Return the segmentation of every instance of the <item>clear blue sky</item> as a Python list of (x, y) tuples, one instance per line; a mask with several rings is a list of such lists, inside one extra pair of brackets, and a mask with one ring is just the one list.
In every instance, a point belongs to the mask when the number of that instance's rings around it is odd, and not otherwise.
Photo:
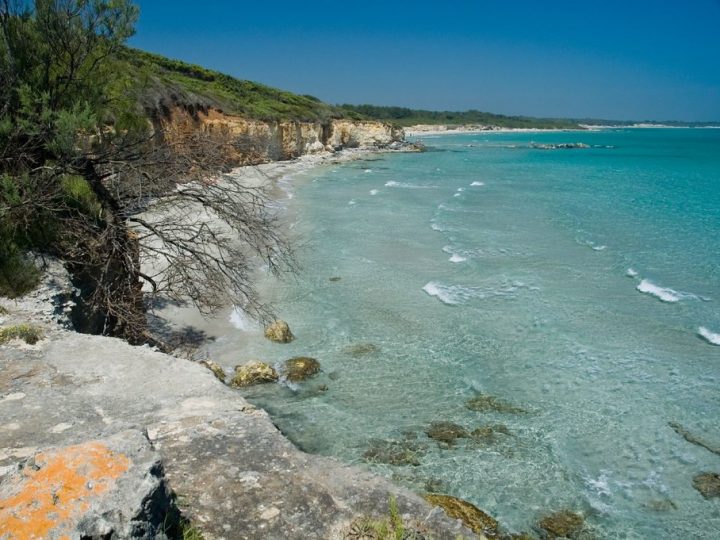
[(630, 119), (720, 120), (720, 0), (468, 1), (316, 1), (137, 0), (141, 14), (133, 46), (302, 94), (311, 94), (331, 103), (367, 103), (444, 110), (477, 109), (497, 113), (542, 116)]

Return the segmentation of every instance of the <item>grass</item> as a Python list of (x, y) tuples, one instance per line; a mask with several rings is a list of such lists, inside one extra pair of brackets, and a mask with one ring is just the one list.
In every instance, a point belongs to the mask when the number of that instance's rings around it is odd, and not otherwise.
[(43, 338), (42, 331), (38, 328), (31, 325), (23, 324), (1, 328), (0, 329), (0, 344), (4, 344), (14, 339), (20, 339), (24, 341), (28, 344), (33, 345)]

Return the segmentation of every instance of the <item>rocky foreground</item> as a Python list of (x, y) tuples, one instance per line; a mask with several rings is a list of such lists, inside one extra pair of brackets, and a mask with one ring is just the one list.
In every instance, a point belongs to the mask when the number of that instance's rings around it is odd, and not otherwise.
[(17, 329), (0, 339), (0, 538), (161, 538), (182, 535), (182, 522), (187, 519), (205, 539), (314, 538), (358, 538), (367, 519), (384, 519), (393, 497), (404, 521), (418, 534), (412, 538), (476, 538), (473, 532), (418, 496), (368, 472), (298, 450), (275, 427), (266, 413), (249, 404), (237, 391), (223, 384), (206, 367), (143, 347), (132, 347), (118, 339), (78, 334), (61, 327), (63, 303), (72, 297), (62, 270), (56, 267), (39, 290), (18, 302), (0, 298), (0, 327)]

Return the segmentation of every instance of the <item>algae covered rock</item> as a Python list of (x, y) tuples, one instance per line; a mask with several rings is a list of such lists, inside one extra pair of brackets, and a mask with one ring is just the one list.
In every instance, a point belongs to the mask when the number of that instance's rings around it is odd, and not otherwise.
[(584, 525), (584, 519), (581, 515), (569, 510), (561, 510), (543, 518), (538, 522), (539, 527), (545, 531), (551, 539), (558, 538), (572, 538), (582, 530)]
[(720, 497), (720, 474), (716, 473), (703, 473), (696, 475), (693, 479), (693, 486), (707, 499), (715, 497)]
[(380, 463), (397, 466), (403, 466), (407, 465), (416, 466), (420, 465), (420, 458), (424, 453), (424, 447), (416, 442), (408, 439), (402, 440), (388, 440), (374, 439), (370, 441), (370, 447), (363, 454), (363, 459), (368, 462), (373, 463)]
[(230, 382), (231, 386), (238, 387), (246, 387), (252, 385), (277, 381), (279, 377), (277, 373), (273, 367), (263, 362), (257, 361), (252, 361), (242, 365), (236, 366), (234, 374)]
[(285, 375), (288, 380), (292, 382), (300, 382), (320, 372), (320, 364), (316, 359), (308, 357), (295, 357), (285, 361)]
[(226, 375), (224, 370), (218, 363), (211, 360), (204, 360), (199, 363), (211, 371), (216, 378), (225, 383)]
[(479, 394), (468, 400), (465, 405), (469, 410), (480, 412), (494, 412), (514, 414), (521, 414), (527, 412), (523, 409), (507, 403), (491, 395), (483, 394)]
[(427, 502), (435, 506), (442, 508), (448, 516), (462, 521), (465, 525), (476, 533), (488, 535), (492, 537), (497, 535), (498, 527), (498, 522), (493, 518), (472, 504), (464, 500), (451, 496), (439, 494), (427, 494), (423, 496)]
[(439, 422), (434, 422), (424, 431), (428, 436), (433, 439), (446, 444), (451, 445), (459, 438), (467, 438), (469, 435), (468, 431), (463, 427), (452, 422), (444, 421), (437, 421)]
[(277, 320), (266, 328), (264, 334), (267, 339), (279, 343), (290, 343), (294, 338), (287, 322), (281, 320)]
[(481, 426), (473, 430), (470, 434), (471, 438), (480, 443), (485, 444), (492, 444), (498, 441), (498, 434), (509, 436), (511, 431), (503, 424), (494, 424), (490, 425)]

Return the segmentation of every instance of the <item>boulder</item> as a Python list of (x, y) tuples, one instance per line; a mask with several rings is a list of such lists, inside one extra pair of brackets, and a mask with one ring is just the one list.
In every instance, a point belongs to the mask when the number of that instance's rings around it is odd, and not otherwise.
[(285, 375), (287, 379), (292, 382), (298, 382), (303, 381), (312, 376), (320, 372), (320, 364), (316, 359), (308, 357), (295, 357), (285, 361)]
[(493, 425), (489, 425), (481, 426), (473, 430), (469, 435), (476, 441), (485, 444), (492, 444), (497, 442), (497, 435), (500, 434), (509, 436), (510, 432), (506, 426), (502, 424), (495, 424)]
[(277, 320), (266, 328), (264, 334), (267, 339), (279, 343), (290, 343), (294, 338), (287, 322), (281, 320)]
[(716, 473), (703, 473), (696, 475), (693, 479), (693, 486), (707, 499), (715, 497), (720, 497), (720, 474)]
[(231, 386), (236, 387), (246, 387), (252, 385), (277, 381), (279, 377), (277, 373), (273, 367), (263, 362), (257, 361), (252, 361), (242, 365), (236, 366), (234, 374), (230, 382)]
[(439, 422), (434, 422), (424, 431), (428, 436), (433, 439), (446, 444), (451, 445), (459, 438), (466, 438), (470, 435), (465, 428), (452, 422), (444, 421), (437, 421)]
[(539, 527), (545, 531), (551, 539), (560, 538), (572, 538), (582, 531), (584, 524), (584, 519), (581, 515), (569, 510), (561, 510), (543, 518), (538, 522)]
[(214, 374), (216, 378), (225, 383), (226, 375), (223, 368), (218, 363), (211, 360), (205, 360), (200, 362), (200, 364), (207, 368)]
[(493, 518), (472, 504), (464, 500), (451, 496), (439, 494), (427, 494), (423, 496), (430, 504), (442, 508), (448, 516), (460, 520), (469, 528), (479, 534), (485, 534), (491, 537), (496, 537), (498, 529), (498, 522)]

